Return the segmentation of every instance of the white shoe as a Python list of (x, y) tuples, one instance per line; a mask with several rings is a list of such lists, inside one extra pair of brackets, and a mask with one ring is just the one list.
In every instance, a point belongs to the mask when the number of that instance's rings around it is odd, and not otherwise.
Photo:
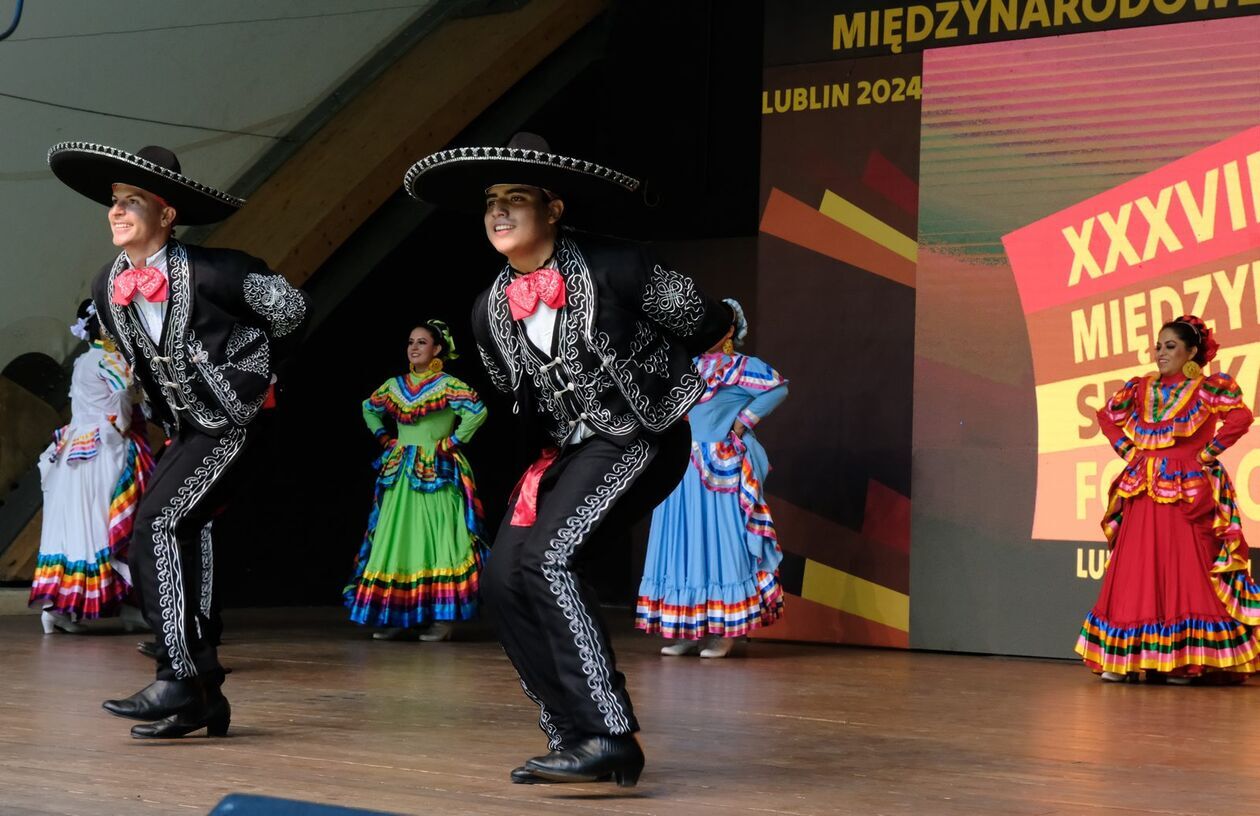
[(1166, 678), (1166, 683), (1172, 685), (1188, 686), (1194, 682), (1194, 678), (1187, 676), (1170, 676)]
[(64, 632), (75, 634), (80, 634), (87, 631), (86, 627), (74, 622), (66, 615), (45, 609), (41, 614), (41, 623), (45, 634), (51, 634), (58, 629)]
[(1101, 673), (1101, 678), (1104, 682), (1119, 683), (1124, 683), (1127, 679), (1127, 674), (1105, 671)]
[(699, 651), (700, 645), (700, 640), (682, 640), (664, 647), (660, 650), (660, 654), (666, 656), (681, 656), (695, 654)]
[(409, 641), (417, 639), (417, 634), (415, 630), (410, 628), (395, 627), (385, 629), (375, 632), (372, 636), (374, 640), (391, 641)]
[(420, 641), (427, 642), (438, 642), (450, 640), (453, 632), (453, 627), (450, 623), (444, 622), (435, 622), (419, 636)]
[(725, 638), (713, 637), (708, 640), (705, 647), (700, 652), (700, 658), (724, 658), (731, 654), (736, 642), (736, 638)]
[(142, 614), (137, 608), (127, 605), (122, 605), (119, 616), (125, 632), (129, 633), (138, 632), (147, 632), (152, 631), (145, 620)]

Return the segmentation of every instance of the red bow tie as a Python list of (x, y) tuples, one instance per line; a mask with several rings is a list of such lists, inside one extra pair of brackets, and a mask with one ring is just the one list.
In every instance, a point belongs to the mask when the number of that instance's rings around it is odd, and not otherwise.
[(531, 273), (519, 277), (505, 288), (513, 320), (521, 320), (535, 312), (540, 301), (557, 310), (566, 304), (564, 278), (556, 268), (540, 268)]
[(150, 302), (156, 303), (166, 301), (168, 294), (168, 283), (165, 275), (156, 267), (149, 267), (130, 268), (122, 272), (115, 278), (111, 300), (114, 304), (124, 306), (130, 304), (138, 292)]

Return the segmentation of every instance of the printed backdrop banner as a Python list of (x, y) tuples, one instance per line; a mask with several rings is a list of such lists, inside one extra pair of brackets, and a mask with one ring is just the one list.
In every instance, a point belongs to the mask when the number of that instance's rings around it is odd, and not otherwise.
[[(793, 393), (776, 428), (765, 431), (775, 468), (768, 486), (787, 553), (788, 618), (767, 635), (959, 651), (1068, 657), (1108, 560), (1100, 525), (1108, 483), (1121, 466), (1097, 428), (1094, 412), (1127, 378), (1151, 370), (1150, 348), (1160, 324), (1186, 311), (1201, 314), (1218, 330), (1224, 349), (1211, 368), (1234, 375), (1254, 405), (1260, 366), (1260, 78), (1254, 67), (1260, 3), (1247, 0), (974, 0), (928, 3), (803, 1), (766, 4), (765, 79), (759, 104), (763, 119), (762, 206), (756, 350), (792, 379)], [(1260, 524), (1259, 432), (1227, 453), (1247, 528)]]
[[(1038, 426), (1038, 488), (1032, 535), (1037, 539), (1101, 540), (1098, 524), (1107, 486), (1122, 464), (1098, 429), (1093, 411), (1121, 382), (1152, 369), (1151, 350), (1160, 326), (1184, 313), (1206, 316), (1224, 350), (1208, 371), (1223, 370), (1237, 378), (1253, 405), (1260, 367), (1260, 286), (1260, 125), (1206, 147), (1013, 232), (1003, 238), (1027, 321), (1036, 387)], [(1246, 486), (1258, 460), (1246, 456), (1260, 444), (1260, 434), (1245, 437), (1226, 459), (1235, 468), (1240, 456), (1247, 464), (1234, 472), (1240, 485)], [(1244, 489), (1241, 504), (1247, 521), (1260, 525), (1260, 509)]]

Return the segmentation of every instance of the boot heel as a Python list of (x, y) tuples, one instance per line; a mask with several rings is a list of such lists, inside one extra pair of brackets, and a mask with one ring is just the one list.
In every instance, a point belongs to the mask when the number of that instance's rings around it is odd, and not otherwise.
[(226, 737), (230, 723), (230, 712), (226, 712), (207, 721), (207, 736), (212, 737)]
[(613, 771), (613, 777), (618, 787), (632, 787), (636, 786), (644, 766), (641, 765), (636, 767), (629, 767)]
[(54, 634), (56, 630), (56, 621), (52, 614), (46, 610), (41, 613), (41, 622), (44, 635)]

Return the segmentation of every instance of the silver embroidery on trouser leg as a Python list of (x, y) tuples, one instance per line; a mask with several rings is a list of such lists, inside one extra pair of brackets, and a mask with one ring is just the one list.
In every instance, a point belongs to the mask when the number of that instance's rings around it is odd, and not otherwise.
[(192, 508), (202, 499), (243, 448), (246, 436), (246, 428), (233, 427), (218, 439), (214, 447), (192, 474), (186, 478), (176, 493), (154, 521), (152, 527), (154, 554), (154, 567), (157, 579), (161, 614), (161, 638), (171, 659), (171, 668), (179, 680), (196, 676), (197, 672), (186, 637), (185, 599), (182, 560), (175, 529)]
[(552, 720), (550, 715), (541, 699), (536, 696), (528, 687), (522, 678), (520, 684), (527, 697), (539, 706), (540, 712), (539, 727), (548, 738), (548, 748), (552, 751), (563, 750), (563, 740)]
[(566, 619), (577, 647), (592, 699), (603, 716), (605, 725), (614, 736), (631, 732), (629, 720), (612, 686), (611, 671), (605, 658), (598, 628), (587, 611), (568, 565), (574, 553), (606, 511), (644, 469), (649, 461), (650, 444), (641, 438), (623, 450), (621, 457), (604, 476), (604, 482), (576, 508), (575, 512), (557, 532), (544, 557), (541, 570)]
[(204, 617), (209, 618), (211, 614), (214, 572), (214, 558), (212, 534), (213, 520), (202, 526), (200, 540), (201, 569), (200, 610)]

